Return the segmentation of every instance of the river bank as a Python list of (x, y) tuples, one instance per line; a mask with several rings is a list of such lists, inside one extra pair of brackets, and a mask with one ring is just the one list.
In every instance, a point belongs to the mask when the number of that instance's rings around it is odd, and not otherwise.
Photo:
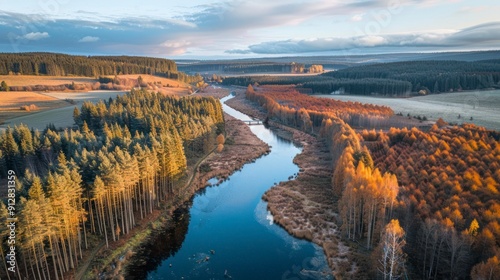
[[(307, 279), (332, 279), (332, 274), (323, 251), (321, 247), (308, 241), (295, 238), (282, 227), (272, 222), (272, 217), (262, 197), (266, 191), (278, 182), (287, 180), (299, 172), (299, 167), (293, 163), (293, 158), (303, 150), (272, 130), (261, 125), (249, 125), (249, 129), (272, 148), (269, 154), (243, 167), (217, 186), (206, 188), (196, 194), (175, 217), (171, 231), (160, 233), (138, 252), (131, 262), (128, 277), (136, 279), (220, 279), (232, 277), (236, 279), (289, 279), (294, 276), (307, 277)], [(225, 112), (241, 120), (249, 120), (251, 117), (224, 105)], [(245, 144), (241, 148), (253, 149), (251, 145)], [(209, 180), (213, 184), (218, 184), (217, 180)], [(227, 141), (231, 142), (231, 136), (227, 135)]]
[(217, 178), (222, 181), (235, 171), (240, 169), (245, 163), (251, 162), (270, 151), (270, 147), (252, 133), (247, 125), (225, 113), (226, 143), (222, 152), (214, 152), (203, 158), (193, 167), (197, 169), (190, 184), (184, 188), (164, 204), (163, 209), (157, 210), (137, 225), (129, 234), (121, 237), (119, 241), (111, 243), (109, 248), (103, 247), (94, 252), (90, 252), (88, 258), (84, 260), (75, 276), (76, 279), (93, 279), (98, 275), (106, 279), (126, 279), (126, 271), (128, 262), (135, 252), (155, 234), (168, 230), (175, 210), (183, 206), (199, 190), (207, 186), (207, 181), (212, 178)]
[[(270, 121), (271, 129), (275, 130), (280, 136), (287, 138), (303, 148), (303, 151), (294, 158), (294, 163), (299, 166), (300, 172), (292, 180), (281, 182), (267, 191), (263, 197), (268, 203), (268, 209), (272, 214), (275, 222), (284, 228), (292, 235), (314, 242), (322, 247), (326, 255), (328, 263), (336, 278), (348, 278), (359, 277), (357, 261), (349, 248), (341, 241), (338, 227), (336, 223), (338, 214), (337, 199), (332, 192), (331, 181), (333, 169), (329, 152), (325, 144), (314, 137), (301, 131)], [(244, 89), (235, 89), (236, 97), (230, 100), (226, 104), (246, 114), (259, 119), (265, 119), (267, 115), (265, 111), (245, 98)]]

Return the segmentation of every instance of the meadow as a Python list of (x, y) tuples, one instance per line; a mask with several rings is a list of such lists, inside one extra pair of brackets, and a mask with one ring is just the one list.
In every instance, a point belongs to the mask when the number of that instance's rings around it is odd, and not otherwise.
[[(75, 106), (79, 108), (84, 101), (96, 102), (100, 99), (107, 99), (116, 97), (117, 94), (122, 94), (131, 88), (135, 87), (140, 75), (143, 85), (149, 89), (167, 95), (173, 95), (184, 96), (190, 94), (191, 90), (188, 84), (171, 79), (149, 75), (130, 74), (132, 75), (121, 75), (117, 76), (118, 84), (109, 86), (107, 88), (120, 87), (116, 90), (96, 90), (92, 91), (78, 90), (50, 91), (52, 90), (38, 91), (9, 91), (0, 93), (0, 130), (5, 129), (8, 125), (12, 126), (23, 123), (36, 129), (44, 129), (48, 123), (54, 124), (56, 128), (70, 126), (73, 124), (72, 113)], [(11, 87), (23, 87), (27, 86), (32, 87), (38, 86), (49, 87), (54, 87), (71, 84), (81, 85), (88, 89), (100, 84), (96, 78), (72, 76), (41, 76), (19, 75), (0, 75), (0, 81), (4, 81)], [(33, 105), (31, 110), (22, 109), (21, 107)], [(104, 76), (112, 79), (116, 76)]]
[[(18, 125), (22, 123), (39, 130), (43, 130), (47, 124), (52, 123), (56, 128), (63, 127), (67, 127), (73, 125), (73, 111), (75, 107), (81, 107), (82, 102), (87, 101), (96, 102), (101, 99), (106, 99), (113, 98), (119, 95), (126, 93), (125, 91), (92, 91), (88, 92), (50, 92), (42, 94), (37, 93), (17, 92), (9, 92), (8, 95), (18, 95), (24, 97), (17, 100), (26, 100), (21, 104), (40, 104), (35, 100), (41, 100), (44, 98), (48, 100), (48, 105), (44, 107), (39, 106), (40, 110), (35, 112), (31, 112), (25, 115), (5, 120), (3, 124), (0, 125), (0, 130), (4, 129), (8, 126)], [(71, 100), (71, 103), (64, 100)], [(14, 103), (20, 101), (12, 101)]]
[(70, 105), (69, 103), (63, 100), (48, 95), (35, 92), (15, 92), (12, 91), (8, 92), (0, 92), (0, 124), (5, 123), (7, 119), (11, 119), (23, 116), (29, 114), (34, 112), (32, 111), (21, 110), (21, 106), (35, 105), (38, 111), (54, 109)]
[(81, 83), (93, 83), (97, 82), (97, 79), (90, 77), (68, 76), (46, 76), (24, 75), (0, 75), (0, 81), (4, 81), (10, 86), (40, 85), (53, 86), (64, 84), (71, 84), (72, 82), (80, 84)]

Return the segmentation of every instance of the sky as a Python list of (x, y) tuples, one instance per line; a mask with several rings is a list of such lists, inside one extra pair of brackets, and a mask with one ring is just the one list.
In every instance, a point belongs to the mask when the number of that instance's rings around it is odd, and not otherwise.
[(282, 56), (309, 56), (414, 52), (432, 52), (500, 49), (500, 0), (376, 0), (343, 1), (337, 0), (264, 0), (242, 1), (235, 0), (219, 1), (204, 0), (174, 1), (145, 0), (135, 1), (85, 0), (0, 0), (0, 52), (57, 52), (84, 55), (139, 55), (179, 59), (200, 58), (204, 59)]

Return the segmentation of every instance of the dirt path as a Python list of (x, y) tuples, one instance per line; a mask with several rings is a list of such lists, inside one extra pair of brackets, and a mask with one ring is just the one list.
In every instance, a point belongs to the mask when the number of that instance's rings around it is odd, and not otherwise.
[(92, 261), (100, 249), (105, 245), (105, 241), (101, 241), (90, 253), (86, 258), (79, 266), (79, 268), (75, 274), (75, 279), (78, 280), (82, 279), (83, 277), (87, 271)]

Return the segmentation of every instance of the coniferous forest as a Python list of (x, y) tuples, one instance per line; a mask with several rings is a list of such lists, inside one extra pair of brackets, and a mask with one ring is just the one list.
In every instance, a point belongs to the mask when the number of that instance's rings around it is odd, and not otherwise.
[[(188, 98), (168, 97), (158, 94), (132, 90), (129, 94), (95, 104), (88, 102), (74, 110), (74, 118), (77, 128), (57, 131), (49, 126), (42, 132), (31, 130), (23, 125), (8, 129), (0, 135), (0, 176), (6, 179), (8, 169), (14, 171), (17, 177), (16, 198), (17, 227), (21, 230), (16, 235), (18, 277), (25, 279), (65, 279), (65, 273), (76, 267), (82, 256), (82, 250), (89, 247), (91, 236), (101, 239), (106, 246), (131, 230), (138, 220), (145, 218), (164, 201), (178, 192), (177, 180), (184, 175), (187, 167), (186, 151), (208, 148), (195, 143), (198, 138), (222, 132), (224, 119), (220, 102), (213, 98)], [(1, 223), (5, 225), (8, 219), (6, 205), (1, 202)], [(2, 226), (0, 236), (3, 241), (9, 234), (8, 229)]]
[(16, 74), (29, 75), (68, 76), (77, 76), (96, 77), (109, 75), (134, 74), (147, 74), (160, 76), (168, 78), (177, 79), (184, 82), (192, 82), (192, 77), (177, 70), (177, 66), (174, 61), (160, 58), (125, 56), (80, 56), (52, 53), (0, 53), (0, 75)]
[(224, 84), (245, 86), (256, 83), (264, 85), (284, 85), (295, 84), (299, 88), (309, 89), (312, 93), (329, 94), (333, 92), (357, 95), (380, 95), (395, 96), (421, 92), (425, 94), (467, 90), (473, 90), (493, 88), (500, 88), (500, 60), (490, 60), (470, 62), (458, 61), (431, 61), (411, 61), (388, 63), (370, 64), (342, 69), (325, 73), (318, 76), (263, 76), (241, 77), (229, 77), (224, 80)]

